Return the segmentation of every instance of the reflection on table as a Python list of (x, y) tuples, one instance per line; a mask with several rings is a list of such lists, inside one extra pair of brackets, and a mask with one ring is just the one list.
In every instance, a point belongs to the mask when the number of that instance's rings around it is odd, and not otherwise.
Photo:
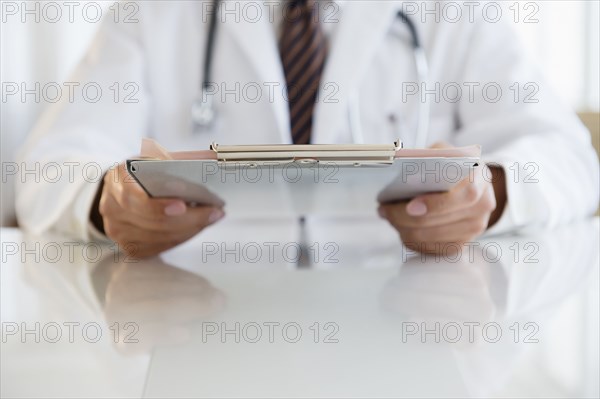
[[(343, 239), (338, 225), (328, 233), (340, 247), (338, 263), (299, 269), (292, 263), (277, 258), (260, 262), (221, 262), (219, 257), (203, 257), (201, 236), (165, 256), (134, 262), (109, 247), (88, 246), (58, 237), (30, 237), (16, 230), (3, 230), (2, 305), (2, 396), (87, 396), (173, 396), (521, 396), (598, 397), (598, 316), (599, 224), (596, 218), (554, 231), (518, 236), (490, 237), (473, 244), (457, 256), (440, 257), (411, 254), (397, 247), (382, 249), (383, 241), (366, 234), (362, 247), (354, 244), (355, 236)], [(278, 239), (295, 240), (295, 227), (281, 226), (283, 234), (270, 225), (261, 235), (260, 228), (245, 226), (253, 243)], [(55, 323), (64, 334), (58, 342), (48, 342)], [(34, 328), (39, 323), (39, 343), (21, 330)], [(65, 324), (75, 326), (72, 343), (67, 337)], [(98, 325), (102, 335), (96, 342), (91, 335)], [(244, 245), (244, 237), (234, 235), (228, 239)], [(383, 259), (380, 267), (373, 267), (373, 259)]]

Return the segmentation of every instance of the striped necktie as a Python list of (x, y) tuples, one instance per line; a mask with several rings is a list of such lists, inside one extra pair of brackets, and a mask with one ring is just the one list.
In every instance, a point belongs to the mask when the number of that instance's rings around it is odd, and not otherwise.
[(280, 52), (287, 85), (291, 130), (294, 144), (305, 144), (310, 143), (313, 123), (313, 112), (317, 98), (318, 91), (327, 51), (325, 37), (317, 17), (319, 12), (315, 8), (315, 0), (290, 0), (284, 9), (283, 30), (280, 45)]

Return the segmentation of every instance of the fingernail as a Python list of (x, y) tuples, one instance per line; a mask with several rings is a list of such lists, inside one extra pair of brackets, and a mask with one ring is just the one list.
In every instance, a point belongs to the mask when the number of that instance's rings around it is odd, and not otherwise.
[(216, 222), (222, 218), (224, 217), (224, 212), (220, 209), (216, 209), (209, 215), (209, 219), (208, 220), (211, 224)]
[(164, 211), (165, 215), (170, 216), (178, 216), (183, 215), (186, 211), (186, 205), (182, 202), (175, 202), (165, 207)]
[(411, 216), (422, 216), (426, 214), (427, 212), (427, 208), (424, 202), (420, 200), (413, 200), (408, 203), (408, 204), (406, 208), (407, 213)]

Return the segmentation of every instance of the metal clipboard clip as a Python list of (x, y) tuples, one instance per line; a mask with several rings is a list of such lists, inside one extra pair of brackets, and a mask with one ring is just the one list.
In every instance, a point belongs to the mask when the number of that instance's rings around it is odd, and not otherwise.
[(357, 166), (384, 166), (393, 164), (397, 151), (403, 147), (401, 140), (396, 140), (393, 144), (385, 145), (351, 144), (346, 145), (324, 144), (294, 145), (220, 145), (213, 142), (209, 148), (216, 153), (219, 164), (232, 164), (251, 167), (296, 163), (311, 165), (318, 163)]

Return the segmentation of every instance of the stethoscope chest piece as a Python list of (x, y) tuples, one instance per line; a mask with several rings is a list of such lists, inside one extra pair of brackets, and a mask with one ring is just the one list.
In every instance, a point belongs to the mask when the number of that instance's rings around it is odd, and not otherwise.
[(201, 95), (193, 101), (191, 109), (191, 115), (193, 126), (193, 132), (201, 132), (211, 129), (216, 117), (216, 112), (212, 102), (212, 96), (201, 93)]

